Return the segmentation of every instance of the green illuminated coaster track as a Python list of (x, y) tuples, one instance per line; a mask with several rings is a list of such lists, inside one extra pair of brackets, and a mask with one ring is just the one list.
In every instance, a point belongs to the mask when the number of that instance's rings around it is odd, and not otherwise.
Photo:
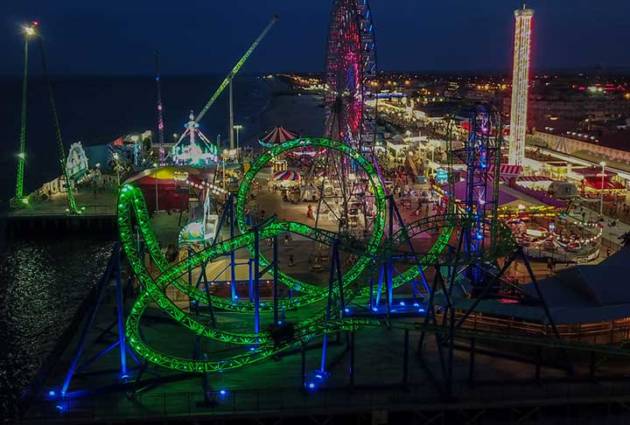
[[(213, 295), (188, 284), (182, 277), (188, 271), (241, 248), (253, 249), (257, 230), (259, 240), (275, 237), (287, 232), (328, 244), (339, 243), (341, 248), (353, 252), (358, 257), (354, 263), (343, 275), (341, 284), (349, 299), (366, 294), (366, 288), (358, 285), (375, 265), (388, 255), (392, 241), (403, 241), (429, 229), (440, 229), (440, 234), (436, 242), (424, 256), (393, 279), (393, 286), (397, 287), (419, 277), (421, 267), (433, 266), (448, 244), (458, 215), (438, 216), (420, 220), (392, 235), (388, 244), (384, 243), (384, 233), (386, 210), (386, 197), (384, 189), (372, 164), (355, 150), (343, 143), (323, 138), (299, 138), (274, 147), (258, 158), (244, 177), (237, 196), (236, 217), (240, 234), (231, 239), (217, 243), (174, 265), (169, 264), (162, 252), (150, 224), (149, 216), (141, 191), (133, 185), (125, 185), (121, 190), (118, 203), (118, 216), (120, 239), (133, 272), (140, 282), (142, 290), (129, 312), (126, 323), (127, 338), (134, 351), (152, 363), (171, 369), (186, 372), (209, 372), (227, 370), (253, 363), (314, 337), (341, 328), (359, 326), (370, 320), (348, 318), (338, 321), (326, 321), (321, 304), (325, 304), (329, 290), (279, 272), (278, 283), (299, 292), (301, 296), (279, 301), (283, 308), (312, 308), (313, 314), (295, 324), (295, 331), (292, 339), (280, 343), (273, 341), (268, 331), (254, 333), (208, 325), (196, 316), (179, 308), (166, 294), (166, 289), (171, 285), (198, 303), (211, 303), (214, 309), (250, 313), (255, 309), (253, 303), (243, 300), (233, 300)], [(245, 206), (250, 188), (256, 174), (274, 158), (285, 152), (305, 147), (313, 147), (336, 150), (356, 163), (367, 175), (376, 210), (372, 233), (366, 243), (358, 248), (334, 233), (292, 221), (270, 220), (255, 231), (246, 226)], [(217, 360), (204, 360), (184, 358), (161, 352), (143, 339), (140, 328), (143, 314), (149, 305), (155, 305), (194, 334), (222, 343), (244, 346), (241, 353)], [(157, 277), (150, 273), (138, 249), (134, 224), (146, 247), (150, 260), (160, 273)], [(258, 260), (263, 268), (271, 263), (261, 255)], [(269, 311), (270, 305), (261, 304), (261, 309)]]

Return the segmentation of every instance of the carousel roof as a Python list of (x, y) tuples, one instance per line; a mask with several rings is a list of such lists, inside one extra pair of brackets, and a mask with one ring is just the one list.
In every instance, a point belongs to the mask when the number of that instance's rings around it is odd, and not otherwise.
[(163, 166), (144, 170), (135, 175), (128, 178), (124, 183), (145, 184), (148, 182), (155, 183), (155, 181), (162, 182), (182, 181), (183, 183), (188, 178), (193, 177), (197, 179), (201, 179), (204, 173), (202, 173), (198, 168), (188, 167)]
[(272, 180), (275, 181), (299, 181), (301, 177), (299, 173), (295, 171), (291, 170), (284, 170), (286, 171), (281, 171), (277, 172), (272, 175)]
[(276, 127), (267, 133), (266, 135), (259, 139), (259, 143), (264, 146), (270, 146), (283, 143), (289, 140), (294, 140), (297, 136), (296, 134), (287, 130), (284, 127), (280, 126)]

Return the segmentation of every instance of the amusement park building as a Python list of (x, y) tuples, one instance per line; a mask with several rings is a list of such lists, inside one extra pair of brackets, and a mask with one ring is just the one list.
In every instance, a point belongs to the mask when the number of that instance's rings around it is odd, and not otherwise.
[(622, 131), (600, 136), (600, 138), (582, 133), (569, 131), (559, 132), (553, 129), (547, 129), (543, 130), (533, 130), (530, 140), (532, 144), (541, 145), (553, 150), (571, 155), (581, 152), (591, 154), (598, 158), (603, 158), (613, 161), (625, 163), (630, 165), (630, 131)]

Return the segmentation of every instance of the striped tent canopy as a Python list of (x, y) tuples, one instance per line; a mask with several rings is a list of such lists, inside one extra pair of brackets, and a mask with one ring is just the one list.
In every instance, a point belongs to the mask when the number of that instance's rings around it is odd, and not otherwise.
[(273, 145), (281, 144), (289, 140), (296, 139), (297, 135), (287, 130), (284, 127), (280, 126), (274, 128), (261, 138), (259, 139), (259, 143), (263, 146), (269, 148), (275, 146)]
[(272, 175), (272, 180), (275, 181), (298, 181), (302, 178), (298, 172), (291, 170), (284, 170), (286, 171), (281, 171), (277, 172)]
[[(499, 170), (501, 177), (517, 177), (523, 172), (523, 167), (519, 165), (501, 164)], [(490, 174), (494, 174), (495, 169), (495, 165), (490, 165), (488, 171)]]

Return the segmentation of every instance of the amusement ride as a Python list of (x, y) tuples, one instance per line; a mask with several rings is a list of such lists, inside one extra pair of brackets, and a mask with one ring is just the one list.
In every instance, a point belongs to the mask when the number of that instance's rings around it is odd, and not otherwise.
[[(335, 334), (379, 327), (404, 331), (406, 363), (410, 332), (420, 333), (417, 354), (422, 359), (433, 336), (441, 365), (438, 373), (427, 371), (440, 394), (453, 396), (453, 361), (459, 338), (498, 344), (508, 342), (541, 347), (591, 349), (562, 342), (530, 264), (508, 226), (498, 219), (499, 172), (503, 132), (500, 115), (491, 105), (477, 104), (470, 107), (469, 135), (461, 148), (454, 148), (449, 138), (448, 194), (454, 194), (453, 162), (466, 164), (466, 192), (464, 201), (457, 204), (451, 195), (441, 212), (411, 221), (404, 219), (385, 183), (376, 158), (376, 98), (367, 84), (376, 74), (374, 29), (367, 0), (334, 0), (327, 44), (325, 137), (298, 136), (280, 143), (264, 143), (264, 151), (243, 170), (237, 190), (230, 191), (213, 181), (186, 181), (201, 191), (203, 210), (201, 237), (185, 242), (185, 257), (168, 258), (152, 227), (151, 214), (142, 191), (131, 182), (121, 185), (117, 203), (119, 238), (108, 272), (98, 288), (98, 300), (82, 331), (79, 343), (64, 380), (54, 397), (70, 398), (84, 394), (70, 385), (82, 366), (87, 333), (111, 277), (115, 282), (117, 340), (102, 351), (120, 353), (120, 381), (125, 388), (137, 388), (147, 367), (205, 376), (244, 367), (314, 345), (320, 352), (319, 366), (308, 371), (303, 364), (302, 387), (307, 392), (324, 388), (334, 369), (329, 363), (330, 338)], [(253, 192), (257, 177), (279, 158), (295, 158), (296, 152), (320, 152), (309, 164), (308, 181), (319, 188), (314, 223), (253, 214)], [(158, 98), (160, 164), (214, 168), (216, 178), (219, 168), (219, 148), (199, 131), (199, 123), (275, 23), (275, 16), (215, 91), (196, 117), (192, 111), (185, 131), (169, 152), (165, 150), (161, 94)], [(481, 308), (507, 304), (539, 309), (551, 332), (544, 336), (516, 336), (471, 328), (469, 320)], [(279, 240), (290, 238), (313, 242), (327, 251), (326, 280), (322, 283), (299, 278), (284, 267)], [(167, 346), (168, 336), (158, 343), (143, 333), (147, 312), (159, 310), (193, 337), (188, 357)], [(517, 259), (523, 262), (535, 290), (526, 291), (506, 278), (506, 272)], [(121, 259), (124, 253), (136, 295), (127, 306), (121, 275)], [(231, 278), (223, 281), (207, 274), (208, 265), (226, 258)], [(247, 280), (237, 280), (238, 251), (246, 251)], [(326, 209), (336, 215), (337, 230), (323, 226), (319, 215)], [(23, 200), (24, 160), (20, 155), (16, 200)], [(63, 165), (65, 157), (51, 88), (50, 99)], [(80, 212), (69, 184), (68, 199), (70, 213)], [(350, 215), (361, 216), (360, 232), (352, 229)], [(21, 129), (20, 152), (24, 153), (25, 129)], [(217, 213), (210, 213), (211, 201)]]

